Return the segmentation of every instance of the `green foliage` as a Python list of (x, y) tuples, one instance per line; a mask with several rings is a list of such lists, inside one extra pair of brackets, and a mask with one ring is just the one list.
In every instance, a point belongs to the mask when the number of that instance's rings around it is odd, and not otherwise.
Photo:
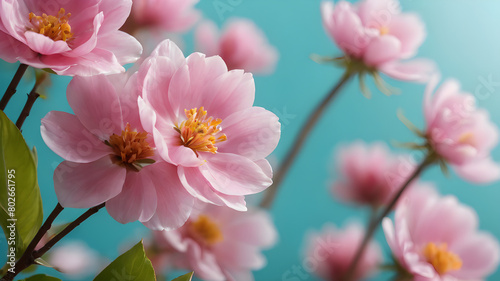
[(54, 277), (48, 276), (44, 274), (38, 274), (25, 279), (19, 281), (60, 281), (62, 280)]
[(194, 272), (190, 272), (190, 273), (183, 275), (172, 280), (173, 281), (191, 281), (194, 274)]
[(142, 241), (120, 256), (103, 270), (93, 281), (156, 281), (156, 278), (154, 270), (150, 260), (146, 256), (143, 244)]
[(4, 113), (0, 111), (0, 224), (4, 232), (7, 239), (8, 249), (15, 248), (17, 257), (22, 254), (41, 226), (43, 218), (43, 212), (41, 196), (37, 181), (37, 176), (36, 151), (31, 151), (25, 141), (21, 133), (14, 124), (7, 117)]

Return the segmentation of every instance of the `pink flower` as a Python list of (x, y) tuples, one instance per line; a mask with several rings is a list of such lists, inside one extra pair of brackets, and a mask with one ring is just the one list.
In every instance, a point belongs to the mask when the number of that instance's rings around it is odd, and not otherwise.
[(434, 63), (422, 59), (403, 62), (402, 60), (410, 59), (416, 54), (418, 49), (423, 42), (426, 36), (424, 25), (417, 15), (410, 13), (402, 13), (398, 0), (364, 0), (355, 6), (345, 1), (340, 1), (335, 5), (331, 2), (323, 2), (321, 8), (324, 28), (337, 45), (349, 58), (362, 61), (366, 66), (374, 68), (394, 78), (402, 80), (427, 81), (435, 68)]
[(197, 28), (196, 33), (197, 49), (202, 52), (208, 55), (220, 55), (226, 63), (229, 69), (243, 69), (248, 72), (265, 74), (269, 74), (274, 71), (278, 58), (278, 51), (268, 43), (265, 34), (252, 21), (245, 19), (234, 19), (227, 25), (221, 35), (213, 22), (206, 21)]
[(155, 241), (160, 249), (165, 249), (167, 254), (175, 257), (177, 267), (194, 270), (197, 276), (205, 280), (218, 281), (230, 280), (235, 281), (249, 281), (254, 280), (250, 270), (257, 270), (263, 268), (266, 263), (264, 256), (260, 253), (262, 249), (269, 248), (275, 244), (277, 239), (277, 232), (268, 214), (262, 210), (252, 209), (247, 212), (238, 212), (228, 208), (209, 205), (203, 205), (199, 210), (195, 211), (184, 226), (176, 230), (159, 232), (155, 234)]
[(167, 162), (177, 166), (178, 177), (188, 191), (195, 197), (205, 202), (220, 205), (226, 205), (237, 210), (246, 210), (244, 196), (260, 192), (267, 188), (272, 182), (272, 170), (266, 158), (277, 145), (280, 135), (280, 124), (276, 115), (262, 108), (253, 106), (255, 87), (252, 75), (241, 70), (228, 71), (224, 61), (219, 57), (206, 57), (202, 54), (195, 53), (186, 58), (175, 44), (168, 40), (160, 44), (139, 70), (138, 74), (144, 96), (139, 99), (142, 124), (147, 131), (152, 131), (158, 154)]
[(193, 26), (200, 17), (200, 12), (193, 7), (200, 1), (198, 0), (133, 0), (132, 14), (133, 24), (148, 27), (157, 27), (169, 32), (184, 32)]
[(434, 188), (426, 187), (410, 189), (402, 199), (396, 210), (394, 226), (390, 218), (384, 218), (383, 226), (387, 241), (392, 251), (394, 256), (402, 267), (415, 276), (415, 281), (482, 280), (498, 267), (500, 250), (498, 242), (492, 235), (477, 230), (478, 226), (478, 219), (474, 210), (459, 203), (454, 196), (440, 197)]
[[(314, 274), (325, 280), (338, 281), (345, 277), (348, 268), (355, 255), (357, 249), (361, 243), (364, 235), (364, 231), (360, 225), (356, 223), (351, 223), (345, 229), (341, 230), (329, 224), (325, 225), (321, 233), (310, 233), (307, 238), (306, 259), (313, 269)], [(365, 278), (377, 271), (377, 267), (383, 260), (379, 245), (375, 241), (371, 241), (368, 246), (356, 269), (353, 280), (360, 280)]]
[(461, 91), (458, 81), (448, 80), (432, 95), (439, 79), (435, 76), (429, 84), (425, 92), (424, 111), (427, 128), (425, 134), (433, 149), (451, 165), (460, 176), (472, 182), (487, 183), (500, 179), (500, 165), (494, 162), (489, 154), (498, 142), (498, 127), (492, 123), (486, 110), (476, 108), (474, 95)]
[(57, 111), (49, 112), (42, 120), (41, 133), (45, 142), (53, 151), (66, 160), (57, 167), (54, 174), (54, 184), (57, 197), (63, 207), (80, 208), (88, 208), (106, 202), (106, 208), (109, 214), (120, 223), (126, 223), (138, 220), (153, 229), (175, 228), (181, 226), (187, 219), (191, 211), (194, 199), (185, 189), (179, 180), (176, 167), (163, 161), (158, 157), (152, 133), (142, 127), (139, 117), (137, 84), (136, 75), (127, 80), (125, 75), (77, 77), (70, 82), (67, 92), (67, 99), (75, 115)]
[(77, 276), (87, 276), (98, 270), (99, 266), (99, 257), (98, 253), (88, 247), (88, 246), (81, 242), (71, 242), (55, 248), (49, 253), (48, 262), (58, 270), (66, 274)]
[(378, 207), (387, 203), (408, 177), (414, 168), (410, 161), (401, 156), (392, 155), (384, 143), (375, 143), (369, 146), (362, 142), (356, 142), (351, 145), (341, 149), (338, 158), (338, 168), (341, 178), (333, 184), (332, 190), (336, 196), (343, 200), (360, 204), (366, 204), (374, 207)]
[(60, 75), (76, 75), (85, 76), (122, 72), (126, 70), (121, 65), (136, 61), (140, 56), (142, 49), (138, 41), (131, 36), (118, 30), (123, 24), (130, 13), (132, 0), (68, 0), (58, 6), (57, 2), (49, 4), (44, 1), (12, 0), (0, 0), (0, 43), (0, 58), (12, 63), (17, 61), (41, 69), (48, 68)]

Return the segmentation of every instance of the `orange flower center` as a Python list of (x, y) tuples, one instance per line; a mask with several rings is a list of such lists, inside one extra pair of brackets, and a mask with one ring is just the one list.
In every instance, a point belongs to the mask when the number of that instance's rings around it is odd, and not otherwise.
[(388, 27), (384, 26), (383, 26), (379, 28), (380, 34), (381, 35), (385, 35), (389, 34), (390, 31)]
[(146, 132), (138, 132), (130, 129), (130, 124), (127, 123), (125, 128), (119, 136), (115, 134), (111, 135), (108, 143), (113, 149), (116, 155), (117, 160), (125, 165), (129, 165), (141, 160), (143, 160), (154, 155), (154, 151), (146, 140), (148, 133)]
[(226, 135), (221, 133), (221, 130), (219, 126), (222, 121), (221, 119), (215, 119), (212, 117), (207, 117), (207, 111), (204, 110), (204, 107), (200, 107), (199, 109), (195, 108), (190, 110), (185, 110), (187, 120), (183, 121), (180, 126), (176, 125), (174, 128), (180, 135), (181, 144), (190, 148), (198, 155), (198, 152), (210, 152), (214, 154), (217, 152), (217, 148), (214, 144), (227, 140)]
[(459, 256), (447, 250), (447, 246), (445, 243), (438, 246), (431, 242), (426, 245), (423, 251), (423, 253), (428, 262), (432, 264), (436, 271), (441, 275), (445, 274), (450, 271), (460, 269), (462, 266), (462, 261)]
[(73, 34), (71, 31), (71, 27), (68, 22), (71, 13), (66, 13), (64, 8), (61, 8), (56, 16), (48, 15), (44, 13), (40, 16), (35, 15), (32, 11), (29, 15), (29, 19), (33, 26), (30, 30), (46, 36), (50, 38), (55, 41), (61, 40), (66, 41), (72, 38)]
[(202, 242), (206, 245), (210, 246), (222, 241), (223, 237), (222, 233), (217, 224), (209, 217), (205, 215), (200, 215), (195, 222), (190, 223), (190, 231), (194, 238), (195, 238)]

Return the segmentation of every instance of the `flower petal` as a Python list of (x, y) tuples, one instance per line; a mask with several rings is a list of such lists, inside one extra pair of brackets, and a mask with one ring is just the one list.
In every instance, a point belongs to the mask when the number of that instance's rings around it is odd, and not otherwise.
[(122, 192), (115, 197), (109, 200), (106, 204), (106, 208), (108, 212), (114, 219), (123, 224), (136, 221), (149, 221), (155, 213), (157, 206), (157, 194), (151, 178), (151, 175), (148, 171), (152, 168), (153, 164), (144, 168), (139, 172), (131, 171), (127, 171), (125, 182), (123, 186)]
[(166, 163), (156, 163), (150, 169), (151, 179), (156, 189), (158, 201), (156, 212), (150, 220), (144, 223), (144, 225), (152, 229), (159, 230), (169, 230), (177, 228), (183, 225), (187, 220), (192, 210), (194, 202), (194, 198), (188, 193), (179, 180), (177, 173), (177, 167)]
[(133, 63), (139, 59), (142, 53), (143, 49), (139, 41), (132, 36), (124, 32), (120, 31), (114, 31), (116, 32), (111, 32), (105, 36), (100, 37), (97, 43), (97, 48), (104, 49), (113, 52), (117, 59), (120, 64), (125, 65), (123, 64)]
[(54, 173), (54, 187), (59, 202), (63, 207), (76, 208), (90, 208), (105, 202), (119, 194), (122, 190), (126, 175), (126, 169), (117, 165), (112, 163), (110, 156), (106, 156), (96, 161), (88, 163), (75, 163), (67, 161), (63, 161), (56, 169)]
[(75, 77), (68, 86), (67, 93), (68, 102), (78, 118), (87, 129), (102, 140), (108, 140), (110, 136), (114, 133), (120, 134), (123, 126), (120, 102), (114, 87), (103, 74), (98, 76), (84, 77)]
[(379, 67), (379, 70), (389, 76), (396, 79), (406, 81), (413, 81), (421, 83), (427, 83), (436, 73), (438, 68), (434, 62), (429, 60), (423, 59), (416, 59), (411, 61), (406, 62), (396, 61), (385, 64)]
[(368, 65), (377, 67), (378, 66), (396, 59), (399, 58), (400, 53), (401, 49), (401, 43), (396, 37), (389, 35), (386, 35), (373, 39), (367, 47), (364, 56), (364, 62)]
[(31, 31), (26, 31), (25, 36), (27, 44), (32, 50), (40, 54), (45, 55), (49, 55), (63, 53), (71, 50), (67, 43), (61, 40), (55, 41), (48, 37), (44, 35)]
[(227, 136), (227, 141), (222, 142), (217, 145), (219, 152), (236, 154), (244, 156), (254, 161), (267, 157), (276, 147), (280, 138), (281, 126), (276, 115), (271, 112), (259, 107), (252, 107), (233, 114), (224, 119), (220, 125), (223, 133)]
[(464, 165), (458, 166), (453, 166), (453, 167), (457, 174), (458, 174), (465, 179), (474, 183), (490, 183), (496, 181), (500, 179), (500, 165), (492, 160), (489, 156), (480, 160), (471, 162)]
[(76, 116), (68, 113), (56, 111), (50, 111), (41, 121), (41, 134), (44, 141), (51, 150), (66, 160), (79, 163), (86, 163), (95, 161), (107, 155), (112, 153), (111, 148), (107, 146), (98, 138), (87, 130), (78, 119)]

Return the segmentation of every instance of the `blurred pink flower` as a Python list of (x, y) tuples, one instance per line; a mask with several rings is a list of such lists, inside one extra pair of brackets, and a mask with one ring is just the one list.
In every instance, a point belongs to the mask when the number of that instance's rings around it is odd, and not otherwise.
[(200, 0), (133, 0), (132, 15), (131, 14), (132, 24), (149, 28), (154, 27), (170, 32), (182, 32), (186, 31), (194, 25), (202, 15), (199, 11), (194, 9), (194, 7)]
[(398, 156), (391, 154), (385, 143), (376, 143), (369, 145), (359, 141), (341, 149), (338, 156), (337, 165), (341, 178), (335, 182), (332, 187), (333, 193), (341, 199), (350, 202), (369, 205), (373, 207), (379, 207), (387, 203), (410, 175), (415, 168), (411, 161), (403, 156)]
[(168, 40), (160, 44), (139, 70), (138, 74), (144, 97), (139, 99), (142, 124), (147, 131), (152, 131), (158, 154), (167, 162), (177, 166), (177, 174), (186, 189), (195, 197), (205, 202), (220, 205), (226, 205), (237, 210), (246, 211), (244, 195), (253, 194), (263, 191), (272, 183), (272, 169), (265, 158), (274, 150), (278, 143), (280, 135), (280, 124), (276, 115), (260, 107), (253, 107), (255, 87), (252, 75), (241, 70), (228, 71), (224, 61), (219, 57), (206, 57), (202, 54), (195, 53), (186, 58), (175, 44)]
[(394, 256), (402, 267), (415, 276), (415, 281), (483, 280), (488, 275), (494, 272), (499, 263), (500, 248), (498, 242), (492, 235), (477, 230), (478, 226), (478, 217), (472, 208), (460, 204), (454, 196), (448, 196), (440, 197), (434, 188), (427, 186), (410, 190), (409, 189), (396, 209), (394, 226), (390, 218), (384, 218), (383, 226), (387, 241), (392, 251)]
[(414, 57), (426, 36), (424, 25), (421, 20), (416, 14), (408, 13), (401, 13), (400, 3), (396, 0), (363, 0), (355, 5), (345, 1), (340, 1), (335, 5), (331, 2), (323, 2), (321, 8), (322, 12), (323, 24), (328, 34), (342, 51), (350, 58), (362, 61), (366, 66), (374, 68), (396, 79), (403, 80), (410, 80), (422, 82), (427, 81), (435, 70), (435, 63), (422, 59), (407, 61), (401, 61)]
[(124, 72), (122, 65), (136, 61), (141, 56), (142, 48), (138, 41), (131, 36), (118, 30), (123, 24), (130, 13), (132, 0), (69, 0), (60, 5), (49, 5), (44, 1), (12, 0), (0, 0), (0, 39), (3, 43), (0, 49), (0, 58), (12, 63), (17, 61), (41, 69), (48, 68), (60, 75), (73, 75), (86, 76)]
[[(307, 238), (306, 259), (313, 269), (314, 274), (323, 279), (333, 281), (342, 280), (364, 236), (364, 230), (358, 223), (352, 223), (342, 230), (328, 224), (324, 226), (321, 233), (310, 233)], [(371, 241), (368, 246), (356, 269), (353, 280), (360, 280), (365, 278), (374, 273), (383, 260), (379, 245), (375, 241)]]
[(460, 176), (472, 182), (481, 183), (487, 183), (500, 179), (500, 165), (494, 162), (490, 156), (491, 150), (498, 144), (498, 127), (490, 121), (488, 111), (476, 108), (474, 95), (461, 91), (458, 81), (453, 80), (446, 80), (433, 96), (433, 92), (439, 80), (438, 77), (434, 77), (426, 89), (424, 105), (424, 111), (427, 127), (425, 134), (434, 150), (450, 164)]
[(54, 174), (54, 185), (57, 197), (63, 207), (80, 208), (89, 208), (105, 202), (108, 213), (121, 224), (138, 220), (153, 229), (175, 228), (181, 226), (187, 219), (191, 211), (194, 199), (185, 189), (179, 180), (176, 167), (161, 160), (157, 155), (152, 133), (142, 127), (139, 116), (137, 82), (135, 74), (129, 80), (126, 74), (108, 76), (76, 77), (68, 85), (67, 100), (76, 115), (52, 110), (42, 120), (41, 133), (45, 142), (53, 151), (66, 160), (57, 167)]
[(220, 55), (227, 65), (229, 69), (240, 69), (257, 74), (269, 74), (274, 71), (279, 55), (277, 49), (269, 44), (265, 35), (251, 20), (243, 19), (234, 19), (227, 24), (224, 31), (220, 34), (215, 24), (209, 21), (203, 22), (196, 30), (196, 38), (197, 50), (210, 56), (215, 55)]
[(50, 251), (47, 262), (62, 272), (74, 276), (87, 276), (95, 273), (99, 268), (99, 256), (97, 252), (89, 248), (88, 246), (81, 242), (70, 242), (57, 247)]
[[(263, 268), (267, 262), (261, 253), (262, 249), (270, 248), (276, 243), (277, 233), (273, 223), (268, 214), (261, 210), (251, 209), (247, 212), (239, 212), (228, 208), (205, 204), (195, 211), (184, 226), (176, 230), (159, 232), (155, 233), (155, 242), (158, 248), (165, 250), (171, 261), (175, 261), (175, 267), (193, 270), (200, 279), (215, 281), (249, 281), (254, 280), (251, 271)], [(164, 269), (157, 268), (158, 273)]]

